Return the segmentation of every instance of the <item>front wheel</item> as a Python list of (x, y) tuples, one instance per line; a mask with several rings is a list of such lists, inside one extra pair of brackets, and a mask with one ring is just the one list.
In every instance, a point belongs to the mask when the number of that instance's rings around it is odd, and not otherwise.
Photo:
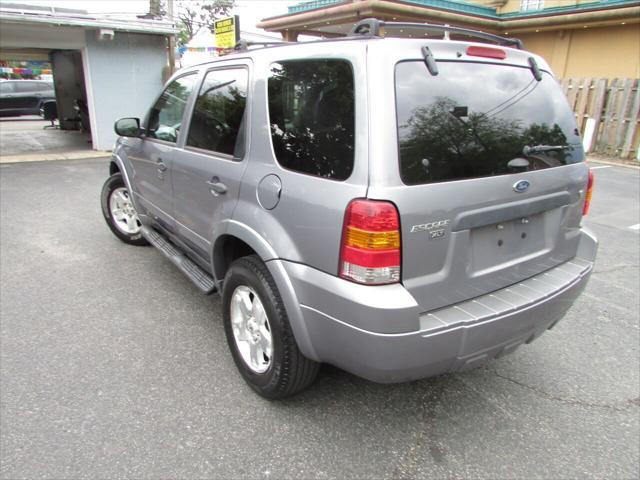
[(258, 394), (270, 399), (279, 399), (301, 391), (313, 382), (319, 369), (319, 364), (303, 356), (297, 345), (281, 298), (274, 281), (264, 263), (255, 255), (237, 259), (231, 266), (225, 277), (222, 295), (224, 326), (228, 344), (237, 367), (245, 380)]
[(134, 207), (128, 190), (120, 173), (117, 173), (108, 178), (102, 189), (101, 200), (102, 211), (107, 224), (111, 230), (119, 239), (128, 244), (141, 246), (149, 244), (141, 233), (142, 226)]

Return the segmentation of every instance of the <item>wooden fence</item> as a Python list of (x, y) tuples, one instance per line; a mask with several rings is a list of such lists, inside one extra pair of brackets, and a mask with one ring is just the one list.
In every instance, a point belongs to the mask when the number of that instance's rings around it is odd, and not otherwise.
[(587, 151), (608, 156), (614, 156), (626, 159), (637, 159), (640, 140), (640, 129), (638, 125), (640, 113), (640, 91), (638, 79), (572, 78), (561, 79), (562, 87), (575, 114), (578, 127), (584, 138)]

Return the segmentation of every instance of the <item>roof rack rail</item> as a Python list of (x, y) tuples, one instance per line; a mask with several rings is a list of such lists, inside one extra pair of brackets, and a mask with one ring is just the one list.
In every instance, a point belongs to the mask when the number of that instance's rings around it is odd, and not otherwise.
[(244, 51), (249, 49), (249, 47), (256, 46), (266, 47), (276, 45), (283, 45), (290, 44), (293, 42), (281, 41), (258, 42), (254, 42), (241, 39), (236, 44), (233, 49), (237, 51)]
[(377, 18), (368, 18), (360, 21), (353, 27), (347, 36), (356, 36), (360, 35), (365, 36), (379, 37), (380, 33), (381, 27), (402, 28), (416, 28), (441, 32), (448, 38), (448, 34), (455, 34), (479, 38), (491, 41), (504, 46), (514, 46), (519, 49), (523, 48), (522, 41), (516, 38), (509, 38), (469, 29), (444, 25), (423, 23), (401, 22), (391, 22), (375, 19)]

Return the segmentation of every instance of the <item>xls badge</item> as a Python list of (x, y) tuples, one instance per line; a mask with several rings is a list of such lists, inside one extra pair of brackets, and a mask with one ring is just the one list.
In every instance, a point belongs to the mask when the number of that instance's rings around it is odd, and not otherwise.
[(412, 226), (410, 233), (423, 232), (428, 232), (430, 239), (443, 238), (446, 234), (446, 229), (442, 227), (447, 227), (450, 223), (450, 219), (446, 219)]

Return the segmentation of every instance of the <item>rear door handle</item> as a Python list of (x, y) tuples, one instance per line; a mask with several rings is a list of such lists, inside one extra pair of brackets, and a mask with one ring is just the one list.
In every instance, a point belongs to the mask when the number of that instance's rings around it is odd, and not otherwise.
[(163, 159), (158, 159), (156, 162), (157, 168), (160, 172), (164, 172), (167, 170), (167, 166), (166, 165), (162, 160)]
[(214, 176), (211, 180), (206, 182), (208, 186), (209, 185), (211, 193), (215, 196), (217, 196), (221, 194), (225, 194), (227, 191), (227, 187), (225, 184), (221, 183), (218, 177)]

